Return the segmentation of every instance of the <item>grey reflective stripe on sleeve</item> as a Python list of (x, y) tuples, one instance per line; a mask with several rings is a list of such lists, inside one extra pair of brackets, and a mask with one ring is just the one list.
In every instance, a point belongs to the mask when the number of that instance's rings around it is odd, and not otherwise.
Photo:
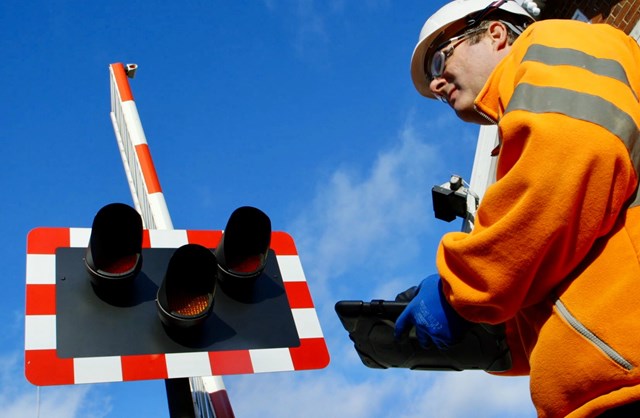
[[(505, 116), (509, 111), (522, 110), (534, 113), (556, 113), (565, 115), (572, 118), (593, 123), (602, 127), (621, 139), (629, 151), (636, 173), (640, 173), (640, 132), (631, 116), (610, 102), (600, 97), (567, 89), (552, 87), (542, 87), (524, 83), (517, 86), (505, 112)], [(635, 206), (640, 204), (640, 193), (630, 205)]]
[(594, 74), (615, 79), (627, 85), (636, 99), (637, 97), (628, 80), (626, 72), (621, 64), (615, 60), (595, 57), (578, 50), (566, 48), (554, 48), (538, 44), (534, 44), (529, 47), (522, 61), (534, 61), (553, 66), (560, 65), (567, 65), (582, 68)]

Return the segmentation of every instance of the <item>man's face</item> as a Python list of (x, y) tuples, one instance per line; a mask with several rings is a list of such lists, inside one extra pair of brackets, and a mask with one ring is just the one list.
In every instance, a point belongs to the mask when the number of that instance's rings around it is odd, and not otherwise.
[(445, 100), (454, 110), (460, 119), (465, 121), (482, 124), (489, 124), (487, 120), (474, 109), (474, 101), (484, 86), (494, 68), (504, 55), (504, 49), (497, 49), (495, 40), (492, 36), (490, 27), (479, 42), (472, 44), (468, 38), (456, 44), (452, 52), (448, 55), (441, 76), (433, 79), (430, 84), (431, 91), (437, 96)]

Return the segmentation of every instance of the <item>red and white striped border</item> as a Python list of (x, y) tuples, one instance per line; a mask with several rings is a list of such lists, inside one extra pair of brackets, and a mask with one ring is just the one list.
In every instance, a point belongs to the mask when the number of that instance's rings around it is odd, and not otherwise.
[[(297, 347), (243, 350), (78, 358), (58, 358), (56, 348), (56, 281), (55, 250), (61, 247), (87, 247), (91, 230), (87, 228), (36, 228), (29, 233), (27, 243), (25, 343), (25, 373), (28, 380), (38, 386), (176, 378), (186, 377), (304, 370), (325, 368), (329, 363), (329, 354), (301, 264), (292, 238), (285, 232), (272, 232), (271, 247), (275, 252), (301, 345)], [(195, 243), (210, 248), (216, 247), (222, 235), (222, 231), (176, 230), (144, 230), (143, 248), (177, 248), (188, 243)]]

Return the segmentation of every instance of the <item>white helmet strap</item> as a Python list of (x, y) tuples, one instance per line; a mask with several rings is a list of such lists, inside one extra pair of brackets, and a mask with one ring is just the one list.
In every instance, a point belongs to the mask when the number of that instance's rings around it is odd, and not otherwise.
[(497, 0), (490, 4), (485, 8), (467, 17), (467, 27), (471, 27), (476, 25), (483, 21), (485, 17), (494, 11), (500, 8), (503, 4), (510, 0)]

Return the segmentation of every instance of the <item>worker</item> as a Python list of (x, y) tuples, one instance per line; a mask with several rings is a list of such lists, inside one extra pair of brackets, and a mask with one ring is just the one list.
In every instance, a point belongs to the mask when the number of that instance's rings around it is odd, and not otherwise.
[(640, 417), (640, 198), (637, 194), (640, 159), (640, 49), (637, 42), (612, 26), (567, 20), (543, 20), (535, 22), (516, 1), (458, 0), (446, 4), (425, 22), (411, 60), (411, 76), (420, 94), (446, 102), (464, 122), (498, 125), (499, 144), (493, 153), (497, 158), (496, 181), (487, 190), (476, 213), (474, 229), (470, 233), (453, 232), (443, 235), (435, 258), (438, 274), (425, 279), (395, 324), (398, 336), (414, 325), (421, 343), (445, 347), (458, 341), (468, 322), (505, 324), (513, 365), (504, 375), (529, 375), (532, 401), (540, 417)]

